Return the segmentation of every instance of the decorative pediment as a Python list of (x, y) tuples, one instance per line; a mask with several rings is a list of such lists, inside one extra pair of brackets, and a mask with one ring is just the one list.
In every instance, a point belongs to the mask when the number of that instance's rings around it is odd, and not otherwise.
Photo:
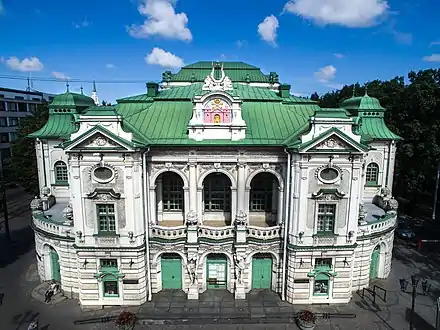
[(213, 91), (225, 91), (232, 90), (233, 88), (232, 82), (230, 78), (226, 75), (224, 71), (223, 64), (215, 63), (212, 67), (211, 73), (205, 78), (204, 83), (202, 90)]
[(103, 188), (97, 188), (92, 192), (88, 194), (87, 193), (87, 198), (95, 200), (119, 200), (121, 196), (121, 194), (120, 193), (116, 193), (113, 189)]
[(354, 140), (350, 137), (336, 128), (332, 128), (309, 141), (299, 146), (298, 148), (300, 152), (325, 153), (364, 153), (368, 151), (369, 147), (358, 142)]
[(312, 198), (314, 199), (331, 201), (332, 200), (336, 201), (342, 199), (345, 195), (345, 193), (336, 189), (320, 189), (318, 192), (312, 193)]
[(62, 146), (66, 151), (80, 150), (84, 151), (88, 150), (92, 151), (96, 150), (121, 151), (133, 151), (136, 147), (133, 143), (122, 138), (111, 132), (105, 128), (98, 125), (88, 131), (74, 139), (70, 141), (63, 143)]

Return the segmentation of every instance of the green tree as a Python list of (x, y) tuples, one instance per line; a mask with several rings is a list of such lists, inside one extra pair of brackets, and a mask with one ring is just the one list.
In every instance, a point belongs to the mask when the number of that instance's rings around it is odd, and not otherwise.
[(37, 106), (36, 110), (32, 112), (32, 116), (28, 116), (21, 119), (17, 128), (17, 139), (12, 144), (12, 155), (9, 167), (9, 172), (13, 180), (27, 190), (33, 193), (38, 193), (38, 174), (34, 139), (28, 138), (28, 134), (35, 132), (44, 126), (48, 119), (48, 115), (49, 111), (47, 102)]

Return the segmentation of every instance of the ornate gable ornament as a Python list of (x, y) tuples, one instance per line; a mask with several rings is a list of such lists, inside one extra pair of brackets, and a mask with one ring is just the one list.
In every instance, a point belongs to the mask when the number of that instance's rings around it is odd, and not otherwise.
[(100, 200), (118, 200), (121, 198), (121, 194), (116, 192), (112, 189), (104, 188), (97, 188), (92, 192), (86, 195), (89, 199)]
[[(233, 90), (232, 82), (230, 78), (226, 75), (224, 71), (223, 64), (221, 66), (217, 61), (212, 67), (211, 73), (205, 78), (204, 83), (202, 90), (209, 91), (226, 91)], [(215, 74), (219, 69), (220, 71), (220, 78), (216, 79)]]

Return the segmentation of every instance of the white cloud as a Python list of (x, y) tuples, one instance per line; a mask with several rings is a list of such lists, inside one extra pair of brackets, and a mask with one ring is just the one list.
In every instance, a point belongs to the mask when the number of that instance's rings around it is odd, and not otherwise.
[(440, 41), (434, 41), (429, 44), (430, 47), (440, 45)]
[(277, 30), (279, 26), (279, 23), (277, 19), (274, 15), (270, 15), (265, 18), (258, 26), (258, 32), (262, 40), (263, 40), (273, 45), (276, 45)]
[(109, 63), (107, 64), (106, 65), (107, 70), (108, 69), (113, 69), (117, 67), (113, 64)]
[(333, 53), (333, 54), (336, 58), (340, 59), (344, 58), (344, 55), (340, 53)]
[(175, 55), (160, 48), (154, 47), (156, 48), (153, 48), (152, 52), (145, 57), (145, 61), (149, 64), (158, 65), (168, 68), (179, 68), (185, 65), (183, 59)]
[(319, 69), (316, 73), (315, 71), (315, 76), (320, 82), (325, 83), (326, 83), (334, 79), (336, 72), (337, 71), (335, 67), (331, 65), (329, 65)]
[(323, 25), (332, 24), (340, 25), (348, 27), (367, 27), (376, 25), (388, 12), (389, 6), (387, 0), (289, 0), (284, 7), (285, 12), (289, 12)]
[(433, 55), (423, 57), (423, 60), (429, 62), (440, 62), (440, 54), (431, 54)]
[(84, 28), (89, 26), (92, 24), (86, 19), (83, 20), (83, 21), (76, 23), (75, 22), (73, 23), (74, 27), (78, 29), (80, 28)]
[(68, 76), (67, 76), (63, 73), (62, 72), (58, 72), (54, 71), (53, 73), (52, 71), (52, 76), (56, 78), (56, 79), (65, 80), (69, 80), (72, 78)]
[(25, 58), (22, 60), (14, 56), (13, 56), (8, 59), (4, 60), (4, 61), (8, 67), (15, 71), (28, 72), (41, 71), (44, 67), (42, 62), (36, 57)]
[(142, 3), (139, 5), (138, 10), (142, 15), (147, 17), (147, 18), (142, 25), (133, 25), (127, 28), (130, 35), (136, 38), (147, 38), (154, 35), (160, 36), (171, 39), (176, 39), (186, 41), (192, 41), (192, 34), (190, 30), (187, 26), (188, 22), (188, 16), (184, 13), (175, 13), (175, 0), (142, 0)]

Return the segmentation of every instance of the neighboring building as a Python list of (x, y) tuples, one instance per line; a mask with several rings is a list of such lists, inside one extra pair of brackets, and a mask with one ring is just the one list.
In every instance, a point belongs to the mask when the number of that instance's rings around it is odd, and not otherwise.
[(20, 119), (30, 114), (40, 104), (44, 101), (51, 102), (54, 95), (35, 91), (20, 90), (0, 87), (0, 153), (1, 165), (5, 159), (8, 159), (11, 155), (11, 142), (16, 139), (15, 131)]
[(41, 198), (33, 201), (32, 206), (39, 274), (42, 280), (59, 280), (64, 292), (78, 298), (82, 305), (140, 305), (163, 289), (182, 289), (188, 294), (188, 299), (197, 299), (204, 290), (225, 289), (242, 300), (251, 289), (272, 289), (292, 304), (327, 303), (347, 303), (355, 291), (368, 286), (371, 279), (387, 277), (390, 272), (397, 203), (391, 196), (397, 136), (388, 129), (384, 121), (385, 110), (376, 99), (367, 95), (346, 100), (336, 109), (322, 109), (311, 100), (290, 95), (290, 86), (279, 83), (277, 74), (264, 75), (259, 69), (245, 63), (231, 62), (220, 63), (201, 62), (185, 67), (178, 74), (165, 73), (162, 86), (148, 82), (146, 94), (120, 99), (116, 106), (96, 106), (93, 99), (80, 94), (68, 93), (54, 96), (47, 124), (35, 134)]

